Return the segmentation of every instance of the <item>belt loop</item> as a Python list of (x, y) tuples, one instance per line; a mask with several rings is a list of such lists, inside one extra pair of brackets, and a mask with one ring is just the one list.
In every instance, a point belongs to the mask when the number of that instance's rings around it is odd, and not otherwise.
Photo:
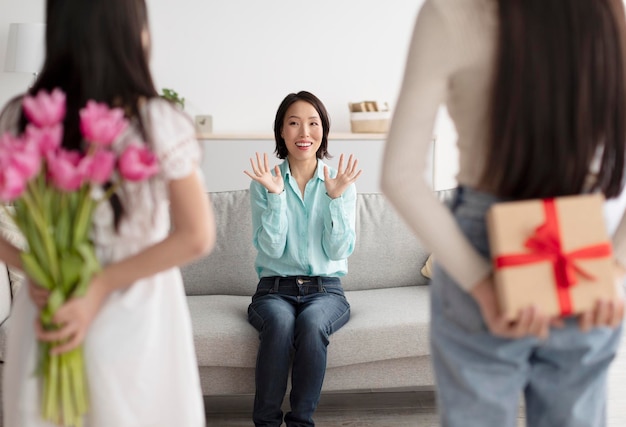
[(318, 285), (318, 292), (321, 293), (324, 291), (323, 286), (323, 281), (321, 276), (319, 276), (317, 277)]
[(274, 285), (273, 292), (276, 293), (279, 291), (279, 285), (281, 277), (280, 276), (276, 276), (274, 280)]

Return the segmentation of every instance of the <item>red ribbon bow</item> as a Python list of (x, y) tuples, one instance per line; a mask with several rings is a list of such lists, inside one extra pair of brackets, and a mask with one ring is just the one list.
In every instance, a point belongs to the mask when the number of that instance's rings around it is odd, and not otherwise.
[(562, 316), (572, 314), (572, 303), (569, 288), (577, 283), (577, 274), (591, 281), (596, 278), (584, 270), (577, 264), (577, 260), (604, 257), (610, 256), (612, 252), (610, 244), (606, 242), (589, 246), (565, 253), (562, 248), (556, 206), (553, 198), (543, 199), (546, 222), (542, 225), (536, 228), (534, 234), (525, 241), (525, 247), (529, 249), (530, 253), (497, 256), (494, 260), (495, 269), (512, 266), (516, 266), (545, 261), (550, 261), (553, 266), (559, 304)]

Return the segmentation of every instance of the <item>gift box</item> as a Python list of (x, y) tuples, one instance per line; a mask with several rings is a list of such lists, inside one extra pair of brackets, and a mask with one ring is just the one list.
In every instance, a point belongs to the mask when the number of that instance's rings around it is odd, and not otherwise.
[(603, 213), (604, 196), (595, 194), (522, 201), (497, 203), (491, 207), (487, 214), (487, 228), (494, 270), (494, 279), (500, 306), (508, 319), (516, 318), (520, 309), (534, 305), (542, 312), (550, 315), (565, 316), (582, 312), (592, 308), (598, 299), (617, 299), (617, 289), (614, 282), (614, 262)]

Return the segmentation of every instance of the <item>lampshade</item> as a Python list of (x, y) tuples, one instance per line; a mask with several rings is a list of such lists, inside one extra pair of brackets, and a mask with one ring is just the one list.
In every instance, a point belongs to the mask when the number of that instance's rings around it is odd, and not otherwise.
[(11, 23), (10, 25), (7, 50), (4, 71), (9, 72), (20, 72), (36, 74), (40, 71), (44, 57), (45, 47), (45, 24), (41, 23)]

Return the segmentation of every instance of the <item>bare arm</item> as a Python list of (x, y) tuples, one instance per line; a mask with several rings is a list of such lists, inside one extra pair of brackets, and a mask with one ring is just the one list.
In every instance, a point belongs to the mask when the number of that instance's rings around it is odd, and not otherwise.
[(17, 268), (21, 270), (23, 268), (20, 255), (21, 250), (9, 242), (4, 239), (5, 238), (0, 237), (0, 259), (9, 266)]
[(107, 295), (115, 290), (123, 288), (142, 278), (150, 276), (173, 267), (185, 264), (209, 252), (215, 244), (215, 223), (211, 206), (198, 175), (194, 173), (186, 178), (170, 182), (170, 200), (172, 224), (173, 229), (167, 238), (137, 254), (121, 261), (107, 266), (95, 279), (91, 286), (100, 287), (103, 294)]
[(433, 2), (425, 2), (417, 18), (409, 51), (404, 77), (384, 151), (381, 185), (382, 191), (413, 232), (428, 249), (434, 253), (438, 261), (455, 280), (467, 291), (489, 275), (490, 265), (472, 246), (462, 233), (448, 209), (436, 198), (424, 175), (427, 165), (429, 150), (438, 109), (447, 99), (450, 80), (456, 69), (457, 54), (448, 28), (450, 21), (446, 20)]

